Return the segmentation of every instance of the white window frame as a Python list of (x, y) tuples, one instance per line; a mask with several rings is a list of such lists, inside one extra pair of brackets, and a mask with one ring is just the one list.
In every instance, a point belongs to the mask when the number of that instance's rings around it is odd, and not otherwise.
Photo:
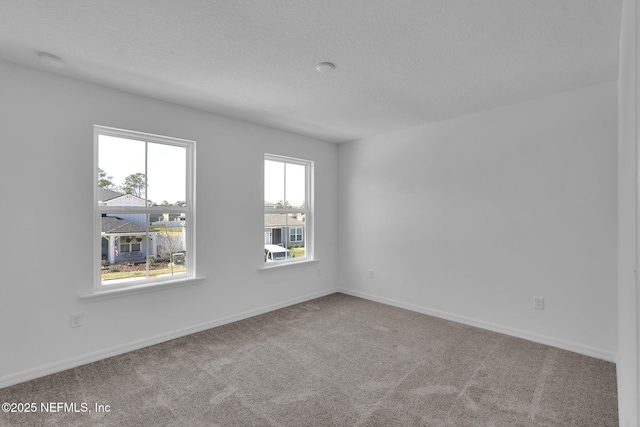
[[(123, 253), (125, 252), (140, 252), (142, 248), (142, 244), (141, 242), (133, 241), (135, 240), (135, 236), (129, 236), (125, 235), (125, 236), (120, 237), (117, 244), (119, 245), (119, 251)], [(136, 251), (133, 248), (134, 245), (138, 245), (139, 249)], [(129, 242), (126, 242), (126, 238), (130, 238), (133, 240)], [(127, 249), (123, 251), (123, 249), (126, 245)]]
[[(94, 282), (92, 291), (80, 298), (88, 301), (129, 293), (135, 293), (153, 288), (165, 287), (167, 285), (181, 285), (196, 279), (196, 246), (195, 167), (196, 145), (195, 141), (151, 134), (140, 132), (95, 125), (94, 130), (94, 171), (93, 178), (94, 196), (93, 200), (95, 221), (94, 226)], [(117, 137), (131, 140), (182, 147), (186, 149), (186, 191), (185, 198), (186, 206), (106, 206), (98, 204), (98, 187), (97, 183), (99, 167), (98, 142), (101, 135)], [(147, 214), (148, 219), (150, 214), (165, 213), (185, 214), (186, 230), (186, 251), (189, 257), (186, 272), (173, 276), (150, 278), (103, 284), (101, 279), (102, 227), (102, 222), (101, 218), (103, 213), (120, 214)], [(145, 158), (145, 176), (147, 166)]]
[[(259, 270), (267, 270), (304, 263), (316, 261), (314, 257), (314, 244), (313, 240), (314, 212), (313, 182), (314, 172), (314, 161), (278, 155), (265, 153), (263, 161), (263, 169), (265, 161), (272, 161), (290, 164), (301, 165), (305, 167), (305, 208), (288, 208), (264, 207), (264, 214), (296, 214), (303, 213), (305, 216), (305, 226), (303, 232), (303, 240), (305, 243), (305, 256), (301, 258), (294, 258), (271, 263), (265, 263)], [(285, 187), (285, 190), (283, 202), (287, 200)], [(289, 240), (290, 232), (285, 233)], [(264, 181), (263, 183), (263, 201), (264, 199)], [(263, 230), (264, 228), (264, 215), (263, 217)], [(285, 173), (285, 184), (286, 182), (286, 171)]]
[[(304, 242), (304, 228), (302, 227), (289, 227), (289, 241), (292, 243)], [(291, 239), (293, 235), (295, 240), (291, 240)], [(300, 229), (300, 233), (296, 232)]]

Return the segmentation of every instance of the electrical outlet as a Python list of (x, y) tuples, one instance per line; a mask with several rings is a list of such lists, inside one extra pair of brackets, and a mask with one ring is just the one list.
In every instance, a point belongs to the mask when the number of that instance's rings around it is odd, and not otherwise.
[(322, 270), (319, 266), (317, 269), (317, 276), (322, 276)]
[(82, 313), (78, 312), (79, 313), (74, 313), (70, 314), (70, 328), (74, 328), (81, 327), (82, 325)]
[(533, 307), (534, 309), (543, 310), (544, 310), (544, 298), (542, 297), (538, 297), (534, 296), (534, 300)]
[(374, 277), (374, 270), (372, 269), (371, 268), (368, 272), (368, 277), (371, 279), (375, 278)]

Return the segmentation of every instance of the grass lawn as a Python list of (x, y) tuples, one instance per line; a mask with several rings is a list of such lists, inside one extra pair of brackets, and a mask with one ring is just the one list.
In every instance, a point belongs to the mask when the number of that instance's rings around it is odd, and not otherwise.
[[(146, 277), (146, 272), (143, 268), (143, 270), (132, 271), (112, 272), (108, 272), (108, 270), (103, 271), (101, 275), (102, 281), (105, 281), (117, 279), (123, 279), (141, 277)], [(168, 265), (167, 267), (161, 269), (157, 269), (149, 270), (150, 277), (155, 277), (159, 275), (167, 274), (171, 274), (171, 269)], [(176, 265), (173, 269), (174, 274), (178, 273), (182, 273), (186, 272), (186, 265)]]
[(162, 233), (167, 233), (170, 235), (182, 236), (183, 228), (182, 226), (169, 227), (159, 226), (153, 226), (153, 225), (150, 227)]
[(295, 249), (290, 249), (291, 254), (294, 255), (295, 258), (300, 258), (305, 256), (305, 248), (293, 248)]

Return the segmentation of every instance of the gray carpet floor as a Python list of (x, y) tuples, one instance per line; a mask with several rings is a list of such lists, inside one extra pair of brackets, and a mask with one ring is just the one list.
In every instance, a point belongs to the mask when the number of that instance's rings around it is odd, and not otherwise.
[(605, 427), (618, 425), (615, 364), (559, 349), (341, 294), (335, 294), (20, 384), (0, 390), (0, 402), (85, 402), (92, 411), (95, 403), (110, 406), (110, 413), (0, 413), (1, 426), (463, 426), (516, 427), (520, 426)]

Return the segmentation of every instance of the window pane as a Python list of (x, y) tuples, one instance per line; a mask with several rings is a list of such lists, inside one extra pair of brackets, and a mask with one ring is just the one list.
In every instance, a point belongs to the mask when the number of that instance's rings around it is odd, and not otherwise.
[(304, 233), (306, 222), (306, 215), (303, 213), (287, 214), (287, 226), (290, 231), (290, 239), (288, 247), (293, 258), (304, 258), (306, 255), (306, 243), (304, 237)]
[(269, 241), (265, 240), (265, 244), (278, 245), (286, 246), (288, 237), (285, 233), (286, 227), (286, 219), (287, 215), (283, 214), (265, 214), (264, 226), (265, 230), (265, 236), (270, 235)]
[(148, 143), (147, 154), (147, 173), (148, 197), (150, 201), (158, 205), (171, 205), (184, 206), (186, 199), (186, 147), (154, 143)]
[(306, 176), (305, 171), (305, 166), (301, 165), (286, 163), (286, 178), (285, 197), (290, 207), (300, 208), (305, 206), (305, 192), (306, 184), (305, 180)]
[[(145, 142), (104, 135), (99, 135), (98, 142), (99, 170), (98, 185), (104, 189), (117, 191), (119, 195), (102, 192), (100, 199), (100, 204), (114, 204), (116, 197), (119, 206), (144, 205), (145, 191)], [(123, 194), (133, 195), (123, 197)]]
[(265, 214), (264, 226), (265, 244), (264, 248), (265, 262), (276, 262), (296, 258), (301, 258), (305, 257), (305, 241), (304, 237), (305, 221), (305, 216), (302, 212), (297, 214)]
[(101, 261), (102, 265), (101, 274), (102, 285), (115, 284), (146, 279), (147, 269), (147, 255), (151, 253), (149, 250), (147, 234), (146, 214), (106, 214), (101, 217)]
[(304, 241), (303, 240), (303, 235), (302, 228), (295, 228), (291, 227), (289, 228), (290, 232), (290, 239), (289, 239), (291, 243), (300, 242)]
[[(127, 286), (147, 282), (156, 282), (155, 278), (169, 278), (173, 275), (192, 276), (195, 272), (195, 263), (188, 265), (188, 254), (195, 260), (195, 249), (187, 240), (187, 235), (195, 234), (194, 224), (187, 224), (186, 219), (192, 217), (190, 206), (186, 206), (186, 202), (194, 200), (193, 188), (186, 186), (195, 179), (190, 168), (194, 163), (193, 142), (116, 129), (94, 126), (99, 171), (94, 175), (98, 185), (96, 213), (101, 224), (100, 233), (96, 235), (96, 246), (100, 248), (101, 265), (100, 282), (96, 284), (96, 291), (100, 285)], [(164, 205), (176, 208), (185, 213), (168, 212), (171, 208), (157, 207)]]
[(150, 267), (150, 275), (153, 277), (164, 275), (172, 275), (186, 273), (187, 269), (187, 260), (186, 214), (164, 213), (151, 218), (152, 219), (150, 232), (154, 251), (154, 256), (153, 261)]
[(268, 160), (265, 160), (264, 168), (265, 172), (264, 183), (265, 181), (264, 196), (264, 201), (265, 207), (272, 207), (283, 208), (285, 199), (284, 188), (285, 188), (284, 181), (285, 164), (281, 162), (277, 162)]
[(163, 214), (149, 215), (153, 223), (149, 226), (145, 225), (146, 214), (110, 214), (101, 218), (102, 224), (102, 285), (127, 283), (153, 278), (186, 273), (187, 267), (185, 220), (185, 214)]
[(287, 249), (289, 238), (286, 225), (287, 215), (283, 214), (265, 214), (264, 224), (265, 236), (264, 254), (265, 262), (274, 262), (283, 261), (291, 258), (291, 254)]

